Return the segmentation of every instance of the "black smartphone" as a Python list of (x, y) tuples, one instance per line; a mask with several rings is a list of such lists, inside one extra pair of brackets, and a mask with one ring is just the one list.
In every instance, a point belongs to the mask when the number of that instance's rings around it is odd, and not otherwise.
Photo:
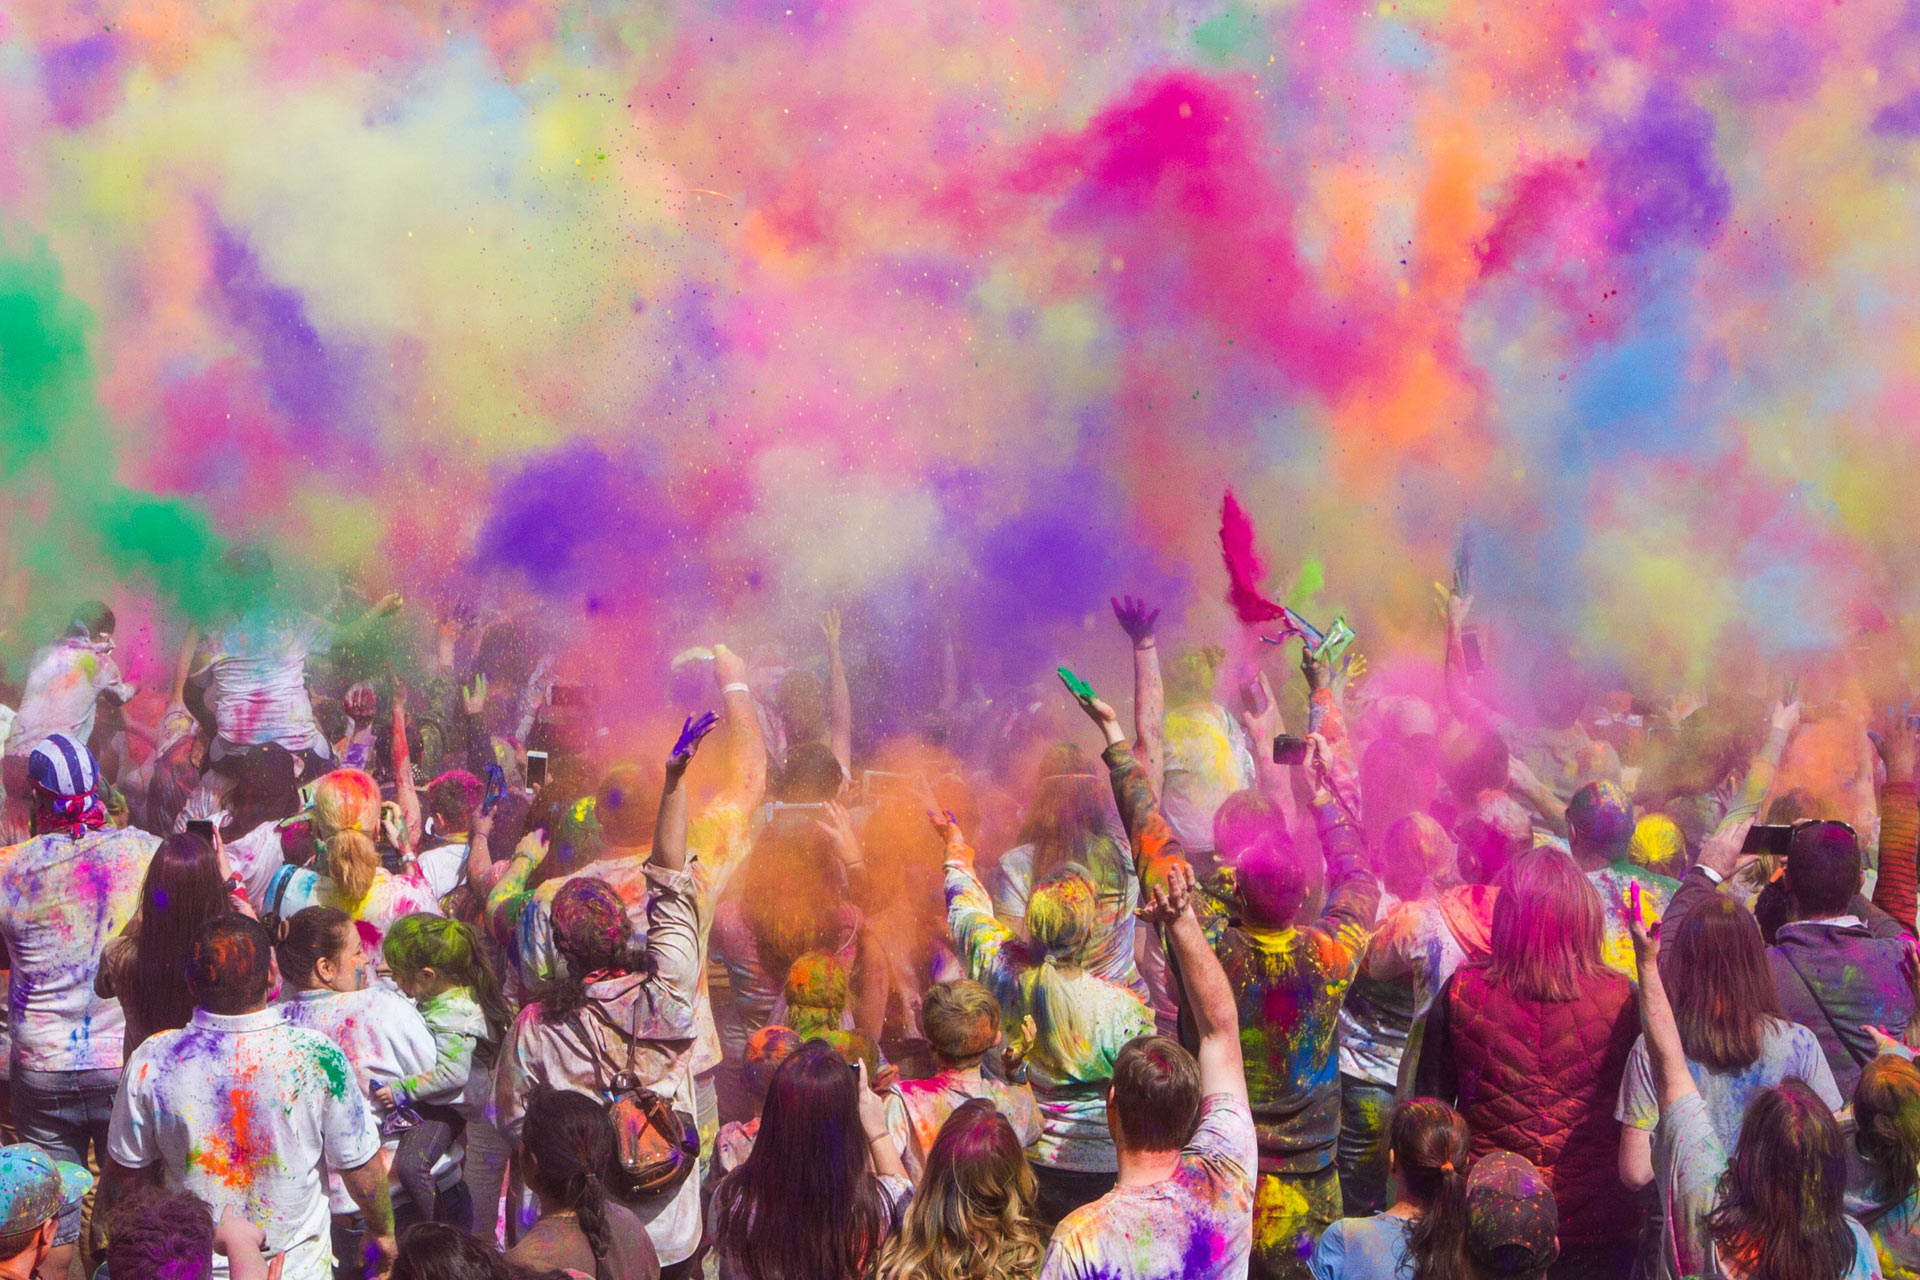
[(1784, 857), (1790, 852), (1793, 830), (1791, 825), (1772, 825), (1756, 824), (1749, 829), (1742, 847), (1742, 854), (1760, 854)]
[(530, 751), (526, 752), (526, 777), (529, 788), (538, 789), (546, 784), (548, 775), (549, 753), (542, 751)]
[(1462, 629), (1460, 640), (1466, 671), (1474, 676), (1485, 671), (1485, 664), (1477, 628), (1471, 626)]
[(185, 824), (186, 833), (199, 836), (211, 846), (215, 841), (215, 824), (209, 819), (190, 819)]
[(1284, 734), (1275, 736), (1273, 744), (1273, 759), (1275, 764), (1296, 767), (1306, 764), (1309, 753), (1309, 743), (1305, 738)]

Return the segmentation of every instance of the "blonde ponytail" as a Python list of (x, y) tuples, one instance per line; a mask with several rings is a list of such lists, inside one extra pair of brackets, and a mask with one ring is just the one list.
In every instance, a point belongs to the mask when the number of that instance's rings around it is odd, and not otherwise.
[(324, 776), (316, 786), (312, 807), (315, 834), (321, 842), (326, 859), (326, 870), (344, 904), (351, 906), (363, 901), (371, 889), (381, 862), (372, 833), (378, 830), (381, 797), (378, 784), (370, 775), (358, 770), (337, 770)]

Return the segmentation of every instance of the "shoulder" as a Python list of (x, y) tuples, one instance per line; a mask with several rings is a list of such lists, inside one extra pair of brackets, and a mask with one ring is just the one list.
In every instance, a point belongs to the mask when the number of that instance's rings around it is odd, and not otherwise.
[(1222, 1092), (1208, 1095), (1203, 1099), (1196, 1131), (1183, 1150), (1186, 1155), (1227, 1161), (1239, 1166), (1250, 1178), (1257, 1158), (1255, 1128), (1249, 1105), (1246, 1101), (1231, 1094)]

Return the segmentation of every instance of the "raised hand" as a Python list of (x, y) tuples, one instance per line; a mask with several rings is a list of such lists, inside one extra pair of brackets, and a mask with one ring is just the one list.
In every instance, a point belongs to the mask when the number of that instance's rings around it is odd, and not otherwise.
[(718, 718), (714, 712), (708, 711), (697, 717), (688, 716), (670, 754), (667, 764), (668, 771), (676, 775), (684, 772), (703, 740), (717, 726)]
[(460, 690), (463, 709), (469, 717), (477, 717), (483, 713), (488, 698), (488, 680), (485, 673), (476, 673), (471, 682)]
[(1193, 873), (1189, 864), (1180, 859), (1167, 867), (1164, 881), (1152, 887), (1135, 914), (1144, 920), (1157, 925), (1169, 925), (1187, 911), (1191, 904), (1194, 887)]
[(1093, 722), (1104, 730), (1111, 726), (1117, 729), (1118, 717), (1112, 707), (1097, 696), (1091, 686), (1069, 669), (1063, 666), (1057, 669), (1057, 674), (1065, 687)]
[(1776, 703), (1770, 715), (1770, 728), (1774, 731), (1790, 736), (1801, 721), (1803, 708), (1798, 696)]
[(715, 644), (713, 648), (714, 656), (714, 674), (716, 682), (723, 690), (729, 685), (746, 683), (747, 670), (745, 661), (723, 644)]
[(838, 860), (849, 869), (863, 865), (863, 859), (861, 843), (848, 810), (836, 801), (829, 801), (824, 806), (825, 819), (816, 820), (815, 825), (828, 836)]
[(1157, 608), (1149, 609), (1147, 602), (1140, 598), (1128, 596), (1110, 598), (1110, 603), (1117, 620), (1136, 647), (1144, 647), (1154, 641), (1157, 621), (1161, 611)]
[(838, 610), (827, 610), (823, 616), (821, 624), (829, 648), (837, 648), (841, 640), (841, 618)]
[(353, 721), (363, 724), (371, 721), (374, 717), (377, 704), (377, 694), (371, 683), (363, 681), (355, 684), (346, 693), (343, 700), (344, 708)]

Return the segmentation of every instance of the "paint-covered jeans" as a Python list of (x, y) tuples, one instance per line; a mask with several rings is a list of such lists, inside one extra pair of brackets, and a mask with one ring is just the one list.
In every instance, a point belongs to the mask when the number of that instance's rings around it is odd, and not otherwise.
[(1308, 1261), (1325, 1227), (1342, 1216), (1339, 1173), (1336, 1165), (1315, 1173), (1260, 1173), (1256, 1186), (1252, 1256), (1248, 1274), (1251, 1280), (1310, 1280)]
[(1337, 1140), (1336, 1159), (1340, 1174), (1344, 1217), (1363, 1217), (1385, 1210), (1390, 1199), (1385, 1141), (1385, 1115), (1394, 1100), (1395, 1090), (1342, 1073), (1341, 1078), (1341, 1124)]
[[(105, 1142), (121, 1072), (114, 1070), (43, 1072), (15, 1066), (11, 1074), (13, 1121), (21, 1141), (38, 1145), (55, 1159), (87, 1167), (105, 1169), (107, 1162)], [(82, 1217), (80, 1205), (62, 1212), (56, 1246), (78, 1239)]]

